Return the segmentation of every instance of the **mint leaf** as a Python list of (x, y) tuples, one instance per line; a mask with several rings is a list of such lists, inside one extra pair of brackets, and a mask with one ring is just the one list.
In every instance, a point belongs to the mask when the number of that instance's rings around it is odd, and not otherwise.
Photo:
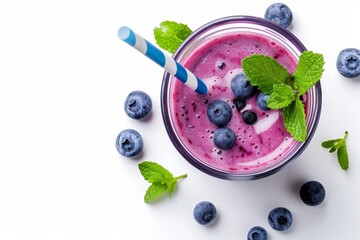
[(347, 170), (349, 165), (349, 162), (347, 150), (346, 143), (344, 142), (338, 150), (337, 153), (338, 161), (340, 165), (343, 170)]
[(346, 130), (343, 138), (334, 139), (325, 141), (320, 144), (325, 148), (330, 148), (330, 153), (337, 151), (337, 156), (340, 167), (344, 170), (347, 170), (349, 166), (349, 160), (346, 143), (346, 138), (348, 134), (348, 133)]
[(342, 140), (344, 140), (340, 138), (338, 139), (329, 140), (322, 142), (321, 146), (325, 148), (333, 148), (336, 143)]
[(160, 165), (154, 162), (152, 162), (146, 161), (148, 162), (143, 162), (138, 165), (139, 169), (141, 173), (148, 182), (153, 183), (166, 183), (167, 179), (171, 179), (174, 177), (173, 176), (170, 172)]
[(171, 196), (175, 190), (177, 185), (177, 181), (178, 180), (174, 179), (172, 181), (168, 183), (168, 192), (169, 196)]
[(154, 34), (156, 42), (161, 48), (173, 54), (182, 43), (192, 32), (192, 31), (186, 24), (178, 23), (174, 21), (164, 21), (160, 23), (160, 27), (156, 27), (154, 30)]
[(285, 84), (275, 84), (273, 87), (273, 91), (269, 98), (267, 102), (267, 106), (272, 109), (281, 109), (291, 104), (295, 99), (295, 94), (292, 88), (289, 86)]
[(333, 147), (328, 151), (331, 153), (336, 151), (337, 149), (334, 147)]
[(294, 86), (297, 91), (299, 95), (303, 95), (305, 93), (315, 84), (319, 81), (321, 77), (324, 70), (323, 67), (325, 63), (324, 59), (322, 54), (313, 53), (312, 51), (304, 51), (301, 55), (299, 59), (298, 66), (293, 74), (294, 80)]
[(165, 192), (167, 192), (170, 197), (175, 190), (177, 185), (178, 180), (187, 177), (187, 173), (176, 177), (166, 169), (162, 166), (154, 162), (149, 161), (145, 161), (138, 164), (139, 170), (142, 175), (148, 182), (152, 183), (147, 190), (145, 194), (144, 199), (145, 203), (149, 203), (155, 200)]
[(157, 199), (162, 193), (166, 192), (167, 188), (166, 184), (151, 184), (148, 188), (146, 192), (144, 197), (144, 201), (145, 203), (149, 203)]
[(301, 141), (305, 141), (307, 134), (307, 129), (305, 115), (305, 111), (304, 106), (302, 102), (299, 97), (297, 97), (294, 102), (293, 102), (288, 106), (283, 109), (282, 112), (285, 127), (290, 134), (298, 141), (303, 142)]
[(253, 55), (243, 59), (242, 62), (243, 70), (246, 75), (248, 79), (253, 85), (258, 87), (262, 92), (269, 95), (272, 93), (274, 84), (282, 84), (288, 82), (291, 77), (287, 70), (273, 58), (263, 55)]

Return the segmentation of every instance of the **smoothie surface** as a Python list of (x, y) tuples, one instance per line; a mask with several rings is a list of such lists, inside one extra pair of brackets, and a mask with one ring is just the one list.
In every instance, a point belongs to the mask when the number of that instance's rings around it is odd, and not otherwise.
[[(242, 33), (216, 37), (199, 48), (190, 56), (183, 61), (184, 66), (205, 82), (209, 90), (206, 95), (200, 95), (180, 82), (175, 80), (172, 98), (172, 116), (176, 130), (183, 143), (196, 157), (213, 168), (223, 171), (234, 173), (247, 173), (256, 172), (275, 163), (286, 151), (296, 143), (284, 127), (283, 120), (280, 112), (276, 110), (261, 110), (256, 103), (256, 97), (260, 91), (256, 90), (252, 97), (246, 100), (246, 107), (239, 112), (233, 103), (235, 96), (230, 86), (231, 81), (234, 76), (242, 71), (241, 63), (242, 59), (253, 54), (262, 54), (272, 57), (280, 63), (291, 73), (296, 69), (297, 61), (284, 47), (269, 39), (252, 33)], [(233, 130), (236, 135), (235, 145), (230, 149), (226, 150), (216, 147), (213, 140), (214, 131), (219, 128), (208, 120), (207, 109), (209, 103), (218, 99), (223, 100), (229, 103), (233, 110), (232, 119), (226, 126)], [(241, 111), (250, 110), (257, 114), (258, 120), (254, 125), (248, 125), (242, 120)]]

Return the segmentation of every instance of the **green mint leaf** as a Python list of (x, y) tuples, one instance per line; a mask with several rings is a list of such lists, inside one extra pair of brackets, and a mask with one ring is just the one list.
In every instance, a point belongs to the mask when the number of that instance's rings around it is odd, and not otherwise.
[(176, 177), (166, 169), (162, 166), (154, 162), (149, 161), (145, 161), (138, 164), (139, 170), (142, 175), (148, 182), (152, 183), (148, 188), (145, 194), (144, 199), (145, 203), (150, 203), (156, 199), (165, 192), (169, 192), (168, 193), (170, 197), (175, 190), (177, 185), (178, 180), (187, 177), (187, 173)]
[(344, 141), (340, 148), (338, 149), (337, 153), (338, 161), (340, 165), (340, 166), (343, 170), (347, 170), (349, 166), (349, 161), (348, 156), (347, 149), (345, 141)]
[(144, 199), (145, 203), (149, 203), (152, 202), (162, 195), (163, 193), (167, 191), (167, 187), (166, 184), (151, 184), (148, 188), (145, 194)]
[(334, 139), (325, 141), (320, 144), (325, 148), (330, 148), (330, 153), (337, 151), (337, 156), (340, 166), (343, 170), (347, 170), (349, 166), (349, 160), (346, 143), (346, 138), (348, 134), (348, 133), (346, 130), (343, 138)]
[(139, 169), (141, 173), (145, 179), (146, 180), (151, 183), (166, 183), (168, 180), (173, 178), (173, 175), (166, 169), (160, 165), (154, 162), (146, 161), (143, 162), (138, 164)]
[(336, 151), (337, 149), (335, 147), (331, 147), (333, 148), (330, 148), (329, 152), (332, 153)]
[(288, 82), (291, 77), (287, 70), (273, 58), (263, 55), (252, 55), (245, 58), (242, 61), (243, 70), (251, 84), (258, 87), (262, 92), (269, 95), (272, 93), (274, 84), (282, 84)]
[(315, 84), (319, 81), (321, 77), (324, 70), (323, 67), (325, 63), (324, 59), (322, 54), (313, 53), (312, 51), (304, 51), (301, 55), (299, 59), (298, 66), (293, 74), (294, 82), (294, 86), (297, 91), (299, 95), (303, 95), (305, 93)]
[(333, 148), (336, 143), (342, 140), (341, 138), (337, 139), (329, 140), (322, 142), (321, 146), (325, 148)]
[(168, 192), (169, 196), (171, 196), (175, 190), (177, 185), (177, 179), (174, 179), (168, 183)]
[(304, 106), (302, 102), (298, 96), (290, 105), (284, 108), (283, 107), (282, 113), (285, 127), (290, 134), (298, 141), (301, 142), (305, 141), (305, 140), (307, 136), (307, 129), (305, 115), (305, 111)]
[(270, 96), (267, 102), (267, 106), (272, 109), (281, 109), (291, 104), (295, 99), (295, 95), (293, 90), (289, 85), (283, 84), (277, 84), (273, 85), (273, 91)]
[(178, 23), (174, 21), (164, 21), (160, 23), (160, 27), (158, 27), (154, 28), (154, 34), (156, 42), (161, 48), (173, 54), (182, 43), (192, 32), (192, 31), (186, 24)]

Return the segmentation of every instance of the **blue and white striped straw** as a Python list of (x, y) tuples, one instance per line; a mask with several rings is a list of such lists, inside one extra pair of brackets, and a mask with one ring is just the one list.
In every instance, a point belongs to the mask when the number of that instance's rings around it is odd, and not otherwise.
[(206, 94), (208, 90), (204, 82), (198, 78), (192, 73), (170, 57), (164, 54), (163, 52), (126, 26), (122, 26), (118, 31), (118, 37), (122, 40), (130, 45), (146, 56), (151, 59), (167, 71), (195, 91), (200, 94)]

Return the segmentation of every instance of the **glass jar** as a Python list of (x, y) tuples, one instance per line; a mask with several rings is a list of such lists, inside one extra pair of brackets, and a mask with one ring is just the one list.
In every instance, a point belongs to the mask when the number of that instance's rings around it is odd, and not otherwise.
[[(210, 147), (213, 141), (214, 129), (203, 127), (209, 124), (203, 104), (208, 104), (207, 100), (211, 101), (211, 96), (201, 96), (195, 93), (186, 96), (185, 91), (178, 88), (179, 80), (165, 71), (163, 78), (161, 93), (161, 105), (164, 124), (170, 139), (177, 150), (189, 163), (203, 172), (215, 177), (228, 180), (257, 179), (268, 176), (282, 169), (286, 164), (299, 157), (308, 145), (315, 131), (320, 118), (322, 98), (320, 81), (301, 97), (305, 107), (307, 130), (308, 134), (305, 142), (298, 142), (291, 137), (286, 137), (287, 144), (276, 147), (267, 154), (263, 155), (253, 149), (265, 149), (265, 144), (258, 141), (262, 137), (252, 135), (255, 143), (245, 143), (243, 135), (244, 129), (240, 127), (235, 129), (236, 139), (235, 147), (238, 154), (226, 155), (226, 150), (215, 147)], [(290, 59), (288, 68), (290, 73), (296, 68), (297, 62), (302, 52), (306, 49), (299, 39), (286, 29), (266, 19), (250, 16), (231, 16), (215, 20), (206, 24), (195, 31), (184, 41), (172, 57), (190, 70), (201, 74), (200, 78), (208, 85), (210, 95), (214, 93), (215, 89), (223, 87), (220, 82), (229, 77), (232, 72), (241, 69), (241, 59), (246, 55), (260, 53), (266, 49), (259, 49), (256, 41), (266, 41), (270, 50), (266, 54), (276, 58), (281, 54)], [(207, 63), (206, 54), (211, 55), (215, 49), (204, 49), (211, 46), (213, 41), (221, 41), (228, 36), (250, 39), (236, 55), (230, 54), (238, 49), (231, 49), (231, 42), (225, 43), (229, 45), (228, 56), (225, 52), (218, 53), (219, 59), (213, 69), (203, 73)], [(243, 160), (249, 152), (261, 155), (259, 158)], [(196, 124), (187, 124), (187, 121), (195, 116), (200, 119)], [(254, 144), (252, 150), (244, 150), (243, 144)], [(227, 102), (232, 106), (233, 114), (238, 114), (232, 101), (228, 99)], [(188, 104), (181, 105), (182, 98), (186, 99)], [(189, 104), (189, 98), (195, 98), (192, 102), (192, 110)], [(192, 65), (191, 59), (197, 59), (197, 64)], [(223, 91), (230, 88), (228, 81)], [(228, 67), (224, 74), (216, 75)], [(183, 131), (184, 128), (192, 128), (192, 131)], [(270, 145), (276, 141), (270, 140), (266, 144)], [(233, 59), (238, 66), (232, 65)], [(250, 128), (246, 127), (246, 131), (251, 132)], [(198, 153), (209, 148), (207, 152)], [(275, 51), (271, 52), (272, 44)], [(275, 139), (276, 132), (271, 136)], [(225, 58), (231, 56), (231, 61)], [(247, 135), (247, 142), (251, 141)], [(219, 155), (225, 156), (215, 159)], [(252, 44), (251, 37), (255, 38)], [(210, 80), (218, 83), (209, 83)], [(184, 117), (188, 120), (180, 120)], [(201, 131), (203, 135), (197, 134)]]

